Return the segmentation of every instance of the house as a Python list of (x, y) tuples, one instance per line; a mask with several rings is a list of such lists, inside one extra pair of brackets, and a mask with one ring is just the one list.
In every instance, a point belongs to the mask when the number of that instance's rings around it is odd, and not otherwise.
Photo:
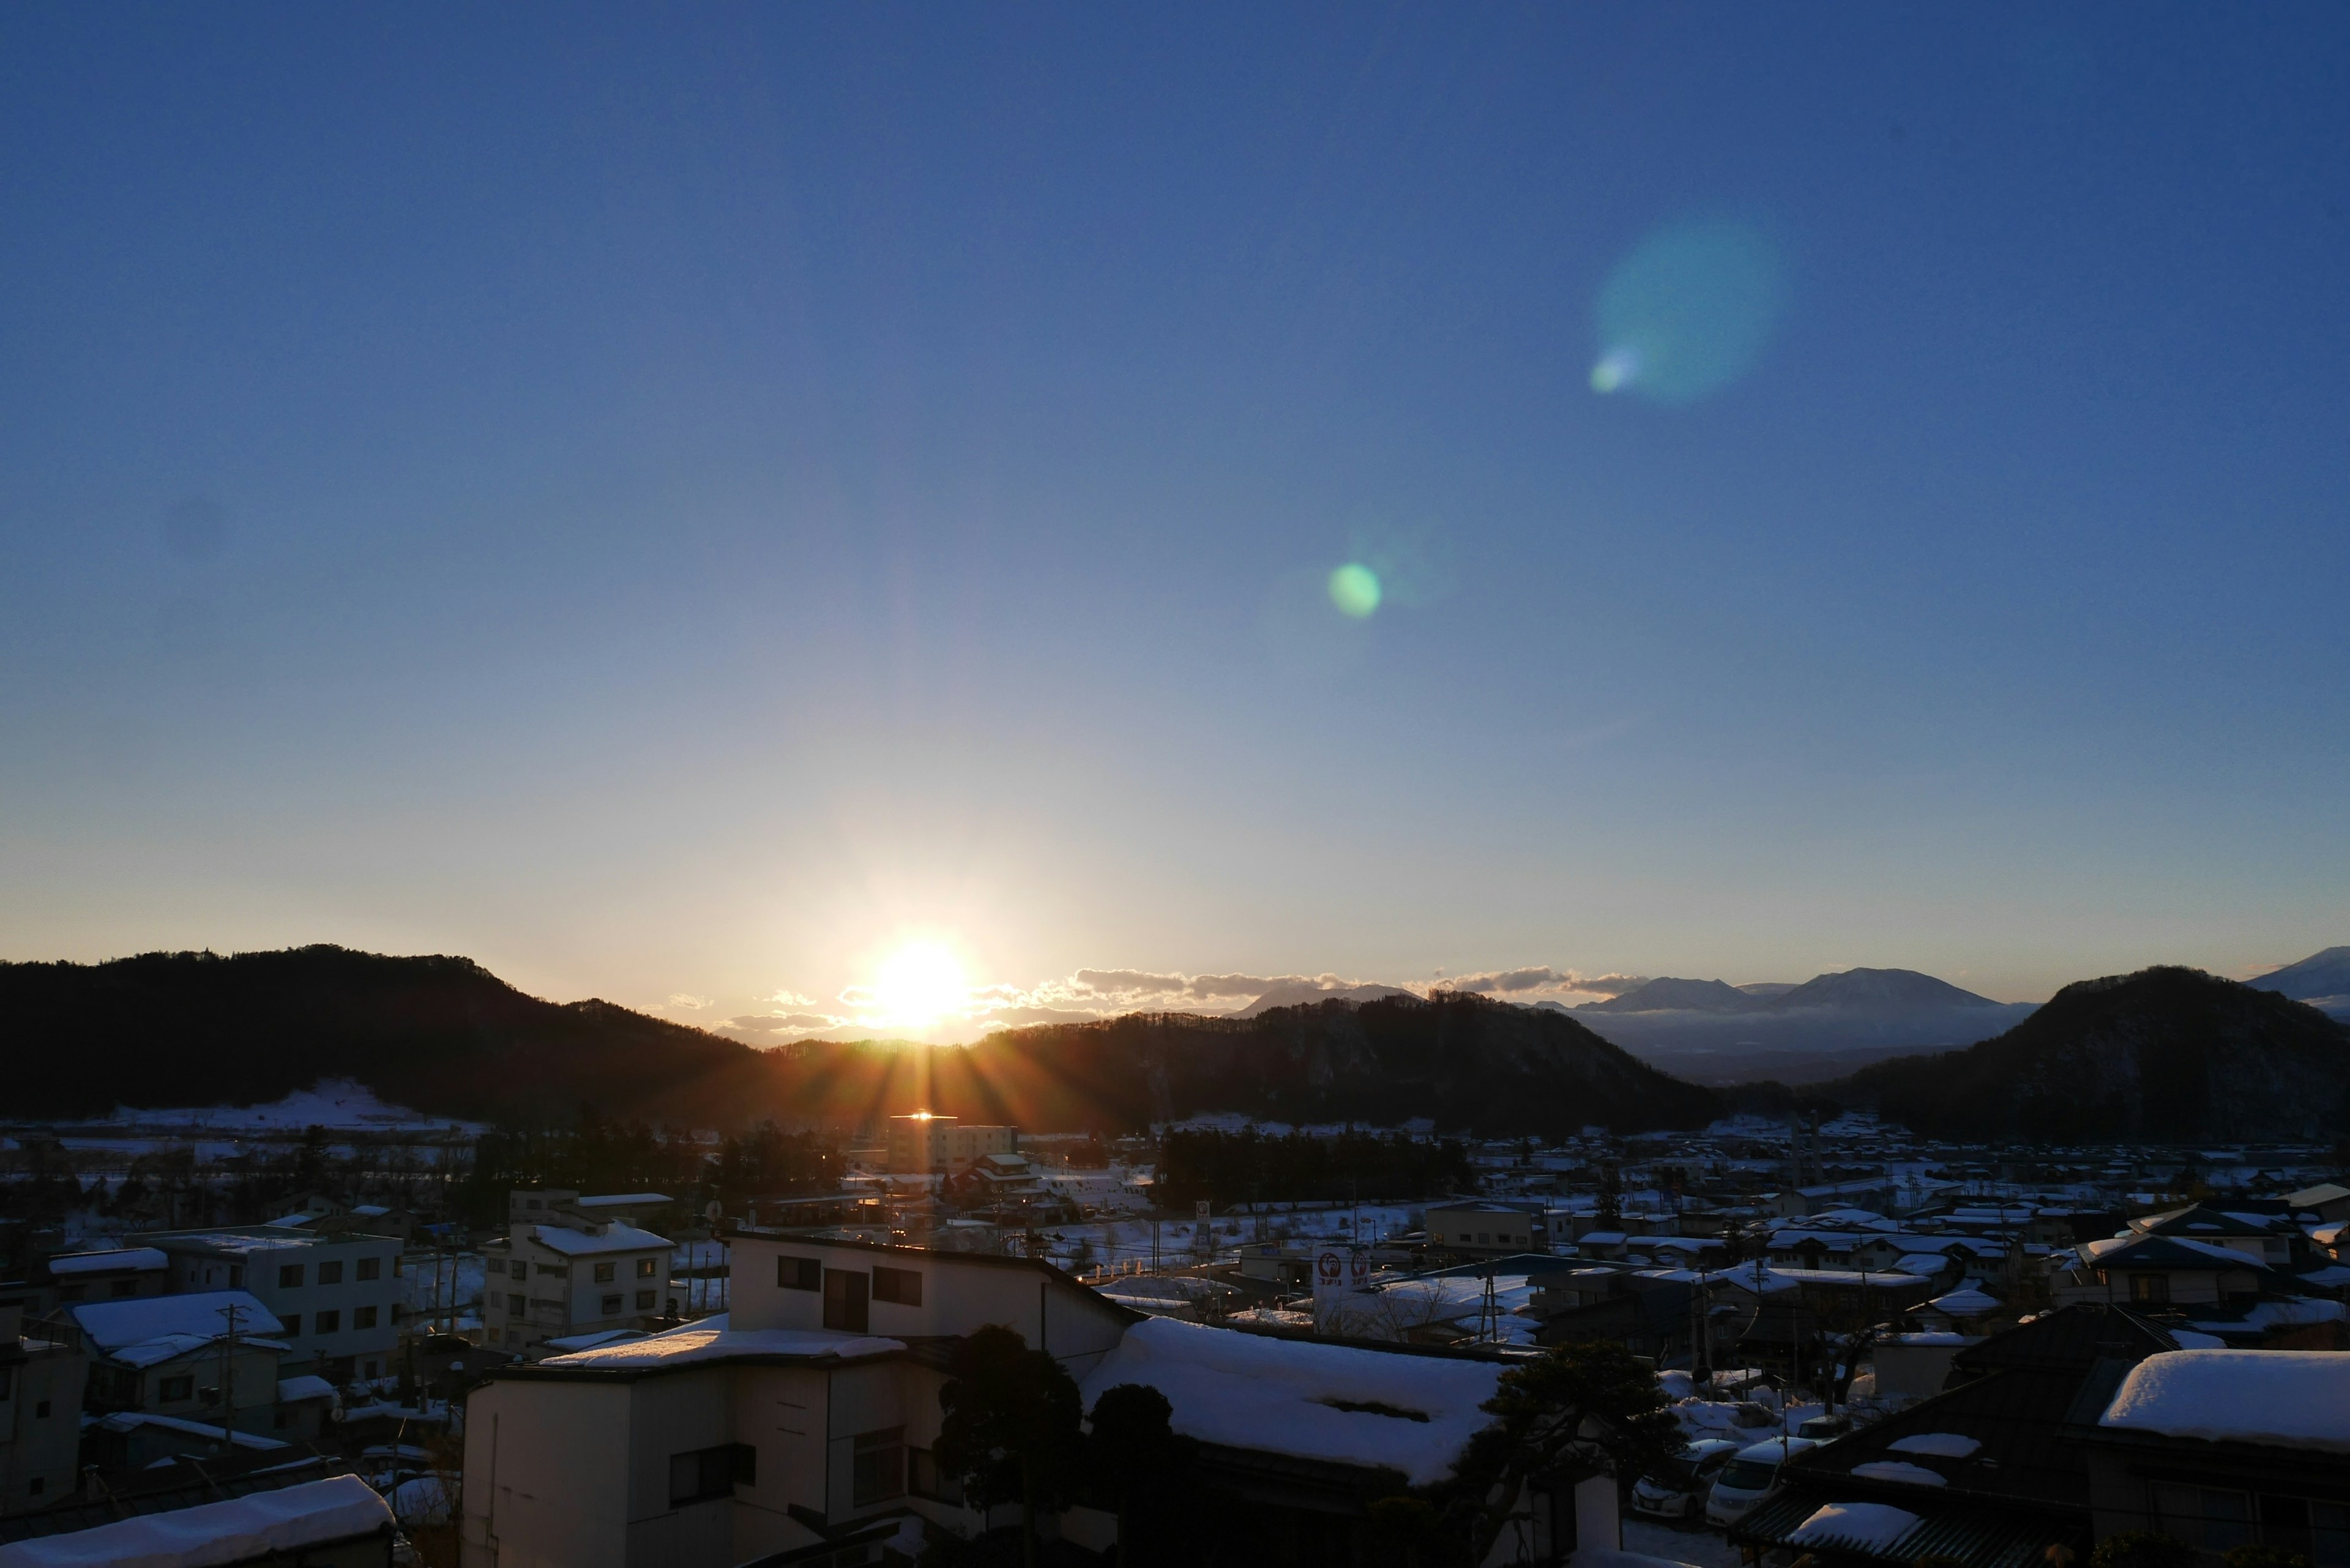
[(2350, 1220), (2350, 1188), (2328, 1181), (2286, 1194), (2284, 1201), (2294, 1213), (2311, 1213), (2322, 1221), (2337, 1223)]
[(2127, 1222), (2127, 1233), (2165, 1236), (2209, 1242), (2240, 1252), (2266, 1268), (2286, 1271), (2294, 1262), (2294, 1244), (2301, 1233), (2281, 1217), (2221, 1211), (2206, 1206), (2193, 1205), (2139, 1217)]
[(43, 1267), (52, 1285), (54, 1302), (68, 1303), (88, 1300), (119, 1299), (163, 1293), (169, 1280), (170, 1260), (162, 1251), (148, 1246), (51, 1255)]
[(515, 1355), (533, 1351), (548, 1340), (625, 1329), (648, 1330), (671, 1311), (668, 1287), (673, 1247), (670, 1240), (619, 1220), (589, 1220), (569, 1207), (542, 1209), (543, 1220), (513, 1224), (506, 1238), (485, 1243), (484, 1334), (488, 1345)]
[[(931, 1458), (941, 1417), (938, 1397), (955, 1340), (990, 1324), (1011, 1327), (1059, 1359), (1090, 1400), (1114, 1383), (1146, 1382), (1168, 1396), (1177, 1431), (1201, 1443), (1201, 1483), (1215, 1491), (1219, 1518), (1243, 1519), (1266, 1541), (1311, 1532), (1347, 1563), (1368, 1500), (1445, 1473), (1505, 1365), (1497, 1353), (1346, 1345), (1207, 1328), (1124, 1310), (1039, 1260), (924, 1251), (738, 1227), (729, 1236), (736, 1270), (733, 1313), (650, 1336), (496, 1371), (468, 1400), (463, 1549), (467, 1568), (721, 1566), (803, 1554), (866, 1562), (885, 1539), (912, 1556), (925, 1530), (971, 1534), (984, 1525)], [(1613, 1480), (1579, 1471), (1527, 1499), (1518, 1526), (1536, 1562), (1554, 1562), (1564, 1542), (1617, 1547)], [(1114, 1518), (1079, 1506), (1044, 1525), (1074, 1546), (1097, 1551), (1114, 1541)]]
[(1780, 1489), (1731, 1528), (1731, 1543), (1754, 1552), (1810, 1553), (1851, 1568), (1905, 1568), (1928, 1556), (1960, 1568), (2040, 1568), (2046, 1563), (2086, 1559), (2094, 1536), (2088, 1471), (2078, 1446), (2067, 1440), (2064, 1424), (2094, 1378), (2179, 1347), (2171, 1333), (2123, 1308), (2086, 1303), (2059, 1310), (1957, 1352), (1949, 1389), (1794, 1459), (1782, 1471)]
[(888, 1124), (886, 1169), (895, 1174), (953, 1173), (991, 1154), (1016, 1155), (1018, 1129), (1008, 1126), (962, 1123), (958, 1118), (924, 1112), (891, 1116)]
[(2059, 1272), (2052, 1282), (2054, 1298), (2061, 1304), (2092, 1301), (2125, 1303), (2147, 1309), (2252, 1299), (2268, 1291), (2282, 1292), (2292, 1282), (2239, 1249), (2187, 1236), (2130, 1235), (2082, 1243), (2076, 1250), (2077, 1266)]
[(79, 1414), (88, 1360), (75, 1331), (59, 1324), (24, 1323), (21, 1307), (0, 1307), (0, 1516), (48, 1506), (74, 1494), (78, 1485)]
[(1430, 1247), (1439, 1251), (1477, 1254), (1526, 1251), (1547, 1252), (1552, 1250), (1544, 1203), (1538, 1200), (1487, 1200), (1460, 1199), (1430, 1206), (1425, 1212), (1424, 1227)]
[(378, 1568), (390, 1561), (395, 1523), (390, 1506), (358, 1477), (344, 1475), (124, 1518), (75, 1531), (23, 1538), (0, 1547), (0, 1568), (56, 1568), (99, 1563), (255, 1565), (298, 1563), (305, 1568)]
[(1803, 1187), (1773, 1194), (1768, 1200), (1770, 1212), (1783, 1218), (1803, 1217), (1835, 1209), (1852, 1208), (1880, 1210), (1891, 1200), (1890, 1182), (1883, 1177), (1874, 1177), (1835, 1183)]
[(401, 1295), (399, 1270), (401, 1244), (395, 1239), (354, 1232), (315, 1234), (304, 1228), (268, 1225), (147, 1233), (133, 1240), (165, 1253), (171, 1261), (170, 1288), (175, 1292), (245, 1292), (278, 1325), (271, 1332), (286, 1345), (286, 1370), (315, 1373), (338, 1383), (385, 1376), (392, 1366)]
[(2350, 1563), (2350, 1355), (2336, 1353), (2193, 1349), (2150, 1355), (2110, 1376), (2093, 1423), (2074, 1432), (2085, 1456), (2096, 1540), (2136, 1530), (2158, 1530), (2186, 1542), (2209, 1564), (2233, 1547), (2260, 1543), (2320, 1564)]
[(223, 1291), (86, 1303), (66, 1309), (65, 1319), (78, 1332), (90, 1367), (79, 1407), (119, 1439), (107, 1456), (117, 1471), (140, 1469), (157, 1458), (212, 1446), (272, 1446), (281, 1365), (289, 1353), (279, 1323), (249, 1292)]

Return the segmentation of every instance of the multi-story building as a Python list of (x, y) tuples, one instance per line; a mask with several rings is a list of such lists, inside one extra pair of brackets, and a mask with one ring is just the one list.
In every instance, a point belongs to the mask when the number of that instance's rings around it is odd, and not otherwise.
[(302, 1229), (272, 1225), (151, 1233), (134, 1239), (143, 1246), (160, 1250), (171, 1259), (170, 1288), (176, 1293), (241, 1289), (251, 1293), (281, 1324), (286, 1373), (315, 1372), (338, 1383), (387, 1376), (392, 1367), (401, 1292), (398, 1277), (401, 1243), (395, 1239), (354, 1232), (313, 1234)]
[(130, 1298), (163, 1293), (169, 1280), (169, 1258), (157, 1248), (137, 1247), (52, 1255), (44, 1267), (52, 1281), (55, 1301), (61, 1304), (90, 1301)]
[(617, 1330), (650, 1328), (669, 1309), (669, 1281), (672, 1245), (668, 1239), (623, 1222), (588, 1218), (595, 1201), (567, 1193), (564, 1206), (536, 1210), (545, 1218), (513, 1222), (507, 1236), (483, 1248), (487, 1267), (484, 1311), (486, 1342), (492, 1348), (525, 1355), (550, 1340)]
[(1465, 1199), (1429, 1206), (1425, 1218), (1425, 1231), (1431, 1248), (1446, 1252), (1496, 1255), (1515, 1252), (1549, 1252), (1552, 1247), (1544, 1203), (1534, 1199)]
[(72, 1332), (60, 1325), (24, 1324), (21, 1307), (0, 1307), (0, 1515), (48, 1506), (72, 1495), (77, 1489), (81, 1402), (88, 1359)]
[(890, 1173), (959, 1172), (989, 1155), (1014, 1155), (1017, 1151), (1018, 1128), (1013, 1127), (962, 1123), (958, 1118), (924, 1112), (889, 1117), (887, 1164)]

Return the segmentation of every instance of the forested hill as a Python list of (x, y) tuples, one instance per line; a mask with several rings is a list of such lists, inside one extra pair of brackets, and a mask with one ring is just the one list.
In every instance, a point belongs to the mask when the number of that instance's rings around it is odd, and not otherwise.
[(2163, 967), (2070, 985), (2007, 1033), (1961, 1051), (1886, 1061), (1818, 1091), (1843, 1103), (1871, 1106), (1924, 1136), (1968, 1139), (2012, 1137), (2042, 1141), (2260, 1139), (2337, 1139), (2350, 1124), (2350, 1030), (2304, 1003), (2187, 968)]
[(765, 1051), (597, 1001), (558, 1004), (527, 996), (463, 957), (393, 958), (318, 947), (246, 955), (157, 954), (99, 964), (0, 963), (0, 1036), (8, 1040), (11, 1072), (0, 1079), (0, 1116), (101, 1116), (118, 1106), (197, 1106), (267, 1102), (326, 1078), (356, 1078), (385, 1099), (434, 1114), (481, 1119), (567, 1121), (588, 1107), (604, 1116), (734, 1127), (762, 1119), (847, 1128), (920, 1107), (1041, 1130), (1125, 1130), (1170, 1117), (1222, 1110), (1292, 1122), (1434, 1120), (1447, 1130), (1550, 1133), (1591, 1123), (1629, 1129), (1699, 1126), (1721, 1112), (1716, 1096), (1645, 1065), (1567, 1017), (1465, 997), (1281, 1007), (1247, 1020), (1157, 1014), (1000, 1033), (969, 1048), (810, 1042)]

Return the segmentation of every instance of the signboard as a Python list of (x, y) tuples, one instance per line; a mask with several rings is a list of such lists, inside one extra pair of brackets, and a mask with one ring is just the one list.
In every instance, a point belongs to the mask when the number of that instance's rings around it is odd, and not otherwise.
[(1207, 1221), (1211, 1217), (1211, 1203), (1207, 1200), (1195, 1200), (1195, 1219), (1200, 1221)]

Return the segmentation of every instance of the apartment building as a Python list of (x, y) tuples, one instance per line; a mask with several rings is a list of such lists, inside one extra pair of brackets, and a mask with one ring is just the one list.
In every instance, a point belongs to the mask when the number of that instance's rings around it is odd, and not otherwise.
[(583, 1207), (539, 1208), (543, 1220), (513, 1223), (505, 1239), (485, 1244), (484, 1330), (487, 1345), (515, 1355), (532, 1354), (547, 1341), (610, 1331), (650, 1329), (669, 1310), (670, 1240), (625, 1222), (585, 1218), (593, 1200), (582, 1200)]
[(1018, 1128), (1013, 1127), (962, 1123), (958, 1118), (924, 1112), (889, 1117), (887, 1143), (887, 1168), (893, 1175), (960, 1172), (989, 1155), (1011, 1156), (1017, 1153)]
[(293, 1227), (268, 1225), (150, 1233), (133, 1238), (140, 1246), (162, 1251), (170, 1259), (170, 1289), (174, 1293), (239, 1290), (251, 1293), (282, 1327), (276, 1335), (286, 1346), (285, 1373), (316, 1373), (339, 1384), (387, 1376), (392, 1368), (401, 1294), (399, 1272), (402, 1244), (394, 1238), (355, 1232), (316, 1234)]

